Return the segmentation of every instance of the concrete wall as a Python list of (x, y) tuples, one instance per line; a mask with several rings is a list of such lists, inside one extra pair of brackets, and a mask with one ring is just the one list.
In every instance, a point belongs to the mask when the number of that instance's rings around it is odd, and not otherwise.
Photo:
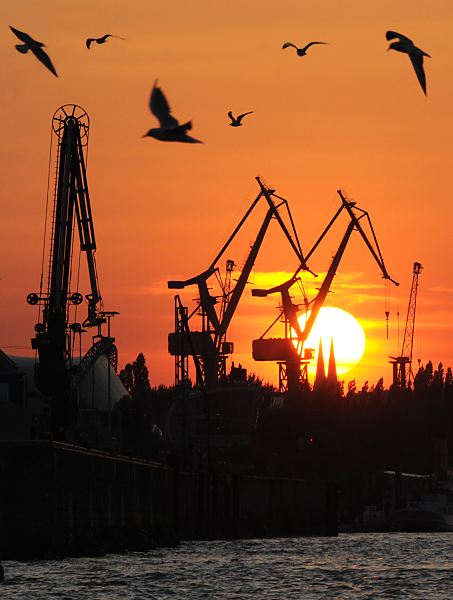
[(30, 557), (62, 552), (80, 535), (93, 535), (102, 537), (107, 531), (136, 530), (149, 530), (157, 524), (169, 528), (174, 527), (174, 512), (172, 503), (174, 484), (174, 473), (158, 465), (131, 459), (114, 457), (99, 452), (87, 451), (67, 445), (49, 442), (4, 442), (0, 443), (0, 556)]
[(316, 482), (299, 479), (241, 476), (214, 473), (209, 476), (200, 474), (198, 488), (197, 523), (197, 536), (208, 539), (293, 536), (312, 535), (337, 535), (337, 486), (329, 482)]
[[(122, 532), (130, 533), (123, 545), (118, 544), (118, 550), (127, 549), (132, 534), (175, 531), (181, 539), (207, 539), (315, 534), (320, 535), (336, 535), (336, 490), (331, 484), (288, 479), (249, 477), (235, 477), (220, 473), (181, 473), (158, 464), (86, 450), (69, 445), (42, 441), (16, 442), (0, 441), (0, 557), (5, 559), (42, 557), (68, 554), (79, 537), (95, 537), (101, 546)], [(112, 552), (117, 547), (111, 544), (105, 547)], [(91, 549), (82, 547), (80, 553), (87, 553)]]

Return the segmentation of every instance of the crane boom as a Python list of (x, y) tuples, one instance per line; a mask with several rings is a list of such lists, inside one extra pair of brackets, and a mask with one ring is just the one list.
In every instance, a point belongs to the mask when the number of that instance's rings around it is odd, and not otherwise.
[[(338, 249), (327, 272), (326, 276), (321, 285), (304, 328), (302, 337), (299, 337), (299, 341), (303, 344), (309, 336), (320, 309), (323, 305), (351, 235), (354, 230), (358, 231), (372, 255), (381, 270), (383, 278), (391, 281), (395, 285), (399, 284), (391, 278), (387, 271), (369, 215), (366, 211), (357, 207), (355, 203), (347, 200), (341, 190), (337, 191), (341, 199), (343, 207), (347, 212), (350, 218), (350, 222)], [(374, 246), (370, 242), (360, 222), (362, 218), (366, 218), (373, 236)], [(340, 215), (338, 210), (335, 217)], [(318, 246), (319, 240), (315, 245)]]
[[(341, 190), (336, 190), (342, 201), (344, 208), (348, 213), (357, 230), (360, 234), (365, 243), (381, 270), (384, 278), (390, 281), (396, 286), (400, 285), (396, 281), (391, 278), (387, 271), (379, 246), (371, 221), (367, 212), (356, 206), (355, 202), (348, 201)], [(370, 227), (374, 243), (374, 248), (368, 237), (362, 227), (360, 221), (363, 217), (366, 219)], [(354, 209), (360, 212), (359, 216), (355, 215)]]
[(301, 335), (298, 335), (298, 340), (301, 344), (303, 346), (308, 338), (329, 291), (334, 278), (350, 237), (355, 227), (355, 222), (351, 221), (348, 226), (339, 247), (332, 260), (331, 264), (315, 298), (313, 302), (311, 310)]
[(401, 353), (401, 356), (407, 356), (412, 361), (413, 345), (415, 327), (416, 307), (418, 285), (418, 279), (423, 267), (420, 263), (414, 261), (413, 270), (413, 275), (410, 294), (407, 314), (404, 334)]

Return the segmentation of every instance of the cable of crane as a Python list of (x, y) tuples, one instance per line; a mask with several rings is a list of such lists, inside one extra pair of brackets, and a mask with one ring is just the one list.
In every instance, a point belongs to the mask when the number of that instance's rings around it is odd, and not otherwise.
[[(49, 199), (50, 183), (50, 179), (52, 164), (52, 157), (53, 135), (53, 130), (51, 127), (50, 138), (48, 168), (47, 183), (46, 196), (45, 217), (42, 250), (41, 269), (40, 278), (39, 295), (42, 296), (43, 283), (46, 240), (47, 233), (48, 215)], [(41, 307), (40, 303), (38, 303), (38, 322), (40, 318)]]

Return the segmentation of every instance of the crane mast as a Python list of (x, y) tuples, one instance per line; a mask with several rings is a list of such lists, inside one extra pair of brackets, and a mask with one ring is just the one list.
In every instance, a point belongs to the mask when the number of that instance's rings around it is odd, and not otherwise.
[(414, 262), (413, 269), (413, 275), (409, 299), (408, 308), (402, 346), (401, 355), (397, 357), (390, 357), (393, 370), (393, 386), (398, 389), (405, 390), (411, 387), (413, 377), (412, 366), (413, 343), (414, 337), (416, 313), (416, 309), (418, 285), (419, 276), (423, 268), (419, 262)]
[[(101, 337), (103, 350), (114, 360), (116, 353), (113, 344), (114, 339), (108, 336), (109, 344), (101, 334), (101, 325), (115, 313), (102, 312), (102, 298), (99, 290), (95, 259), (96, 244), (86, 175), (85, 156), (88, 143), (89, 121), (87, 113), (77, 105), (65, 105), (56, 111), (51, 125), (57, 141), (55, 167), (56, 177), (50, 243), (50, 256), (47, 283), (47, 291), (43, 291), (42, 278), (40, 292), (27, 295), (27, 302), (32, 305), (42, 304), (41, 321), (35, 325), (36, 336), (32, 339), (32, 348), (37, 351), (38, 361), (35, 367), (36, 384), (40, 392), (50, 399), (53, 434), (57, 435), (67, 424), (69, 417), (71, 376), (74, 370), (72, 362), (72, 336), (81, 335), (85, 327), (98, 327), (98, 349)], [(83, 303), (83, 295), (77, 291), (71, 291), (72, 258), (74, 247), (75, 221), (77, 226), (81, 251), (85, 253), (90, 287), (90, 292), (85, 296), (87, 303), (87, 314), (82, 323), (70, 323), (70, 307)], [(90, 357), (96, 353), (92, 350), (86, 361), (80, 361), (79, 370), (82, 364), (92, 364)]]

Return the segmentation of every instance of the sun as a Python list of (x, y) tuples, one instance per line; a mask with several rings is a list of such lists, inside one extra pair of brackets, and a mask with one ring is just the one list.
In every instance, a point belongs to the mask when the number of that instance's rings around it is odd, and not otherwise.
[[(309, 366), (309, 373), (315, 375), (320, 338), (321, 339), (325, 364), (327, 365), (332, 338), (333, 342), (338, 375), (345, 374), (358, 364), (364, 354), (366, 338), (363, 328), (353, 315), (341, 309), (334, 307), (322, 307), (320, 311), (311, 332), (306, 341), (305, 348), (313, 348), (315, 352), (315, 359)], [(306, 315), (300, 315), (299, 320), (302, 330), (305, 325)]]

